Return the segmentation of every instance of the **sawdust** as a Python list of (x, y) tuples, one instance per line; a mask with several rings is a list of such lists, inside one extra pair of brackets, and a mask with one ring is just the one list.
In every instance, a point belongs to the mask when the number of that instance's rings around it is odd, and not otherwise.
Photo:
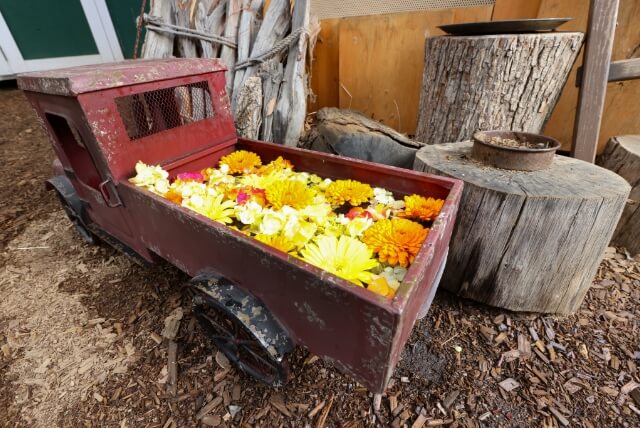
[(97, 287), (102, 286), (129, 262), (125, 259), (106, 261), (85, 261), (83, 256), (72, 256), (84, 244), (79, 240), (62, 211), (56, 211), (40, 222), (31, 223), (18, 237), (9, 243), (7, 250), (11, 255), (11, 262), (6, 265), (0, 283), (0, 292), (4, 298), (0, 302), (0, 311), (6, 319), (3, 330), (7, 332), (6, 344), (13, 360), (7, 371), (7, 377), (13, 381), (15, 388), (15, 404), (20, 406), (22, 419), (37, 426), (53, 426), (58, 416), (70, 406), (87, 399), (96, 400), (94, 388), (113, 376), (121, 376), (127, 372), (127, 366), (132, 357), (127, 354), (125, 346), (109, 319), (93, 319), (81, 301), (81, 295), (60, 291), (59, 286), (77, 281)]

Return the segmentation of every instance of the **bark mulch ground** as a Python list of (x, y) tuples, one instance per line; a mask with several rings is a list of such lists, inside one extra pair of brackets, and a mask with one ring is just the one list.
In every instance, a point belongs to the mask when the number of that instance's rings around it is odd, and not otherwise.
[[(485, 307), (439, 291), (427, 318), (417, 323), (377, 414), (372, 410), (372, 394), (321, 360), (299, 349), (291, 357), (292, 378), (286, 386), (274, 389), (262, 385), (234, 370), (202, 333), (191, 314), (190, 305), (182, 286), (187, 278), (169, 264), (142, 268), (107, 246), (89, 247), (78, 238), (51, 193), (45, 192), (42, 183), (49, 174), (53, 152), (20, 91), (0, 87), (0, 193), (0, 243), (0, 426), (129, 427), (254, 426), (316, 427), (405, 426), (491, 427), (640, 426), (640, 360), (640, 260), (629, 257), (622, 249), (609, 248), (587, 297), (578, 313), (565, 317), (518, 314)], [(168, 316), (182, 313), (176, 340), (178, 376), (175, 395), (168, 391), (167, 342), (160, 336)]]

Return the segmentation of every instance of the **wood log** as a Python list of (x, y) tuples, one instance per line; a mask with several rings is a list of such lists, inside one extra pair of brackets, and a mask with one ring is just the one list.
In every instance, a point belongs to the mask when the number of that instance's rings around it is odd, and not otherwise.
[[(188, 28), (192, 28), (191, 23), (191, 9), (193, 0), (175, 0), (172, 4), (174, 5), (173, 14), (176, 25)], [(177, 42), (177, 48), (178, 56), (185, 58), (194, 58), (198, 56), (194, 40), (188, 37), (178, 37)]]
[(632, 187), (628, 200), (621, 218), (611, 241), (613, 245), (625, 247), (633, 255), (640, 254), (640, 135), (615, 136), (609, 140), (604, 152), (597, 159), (597, 164), (616, 173), (626, 180)]
[[(268, 51), (279, 41), (283, 38), (290, 28), (291, 18), (289, 10), (290, 6), (289, 0), (271, 0), (264, 19), (257, 34), (251, 50), (251, 57), (255, 57)], [(237, 70), (238, 78), (238, 87), (241, 87), (243, 82), (248, 78), (257, 74), (260, 65), (258, 64)]]
[[(224, 35), (227, 38), (235, 42), (237, 41), (239, 17), (242, 6), (242, 0), (228, 0), (226, 15)], [(226, 46), (222, 46), (220, 56), (221, 60), (225, 63), (228, 69), (226, 73), (226, 87), (227, 93), (231, 98), (235, 72), (234, 70), (236, 62), (236, 50)]]
[(279, 91), (284, 74), (284, 69), (279, 56), (278, 56), (260, 65), (258, 74), (261, 78), (263, 83), (263, 111), (262, 116), (263, 120), (260, 133), (260, 138), (265, 141), (273, 141), (272, 129), (273, 117)]
[(612, 172), (583, 161), (556, 155), (551, 167), (545, 170), (530, 172), (513, 171), (491, 168), (471, 159), (471, 142), (427, 145), (418, 151), (414, 166), (416, 170), (457, 178), (464, 181), (464, 190), (450, 247), (449, 256), (441, 284), (444, 288), (467, 298), (510, 310), (566, 314), (577, 310), (590, 286), (626, 202), (630, 187), (626, 181)]
[[(227, 3), (227, 0), (220, 0), (222, 1), (212, 3), (212, 7), (215, 4), (210, 14), (204, 3), (198, 3), (198, 11), (196, 15), (195, 26), (196, 30), (218, 36), (222, 36), (224, 29), (224, 21)], [(220, 45), (216, 43), (212, 43), (201, 39), (200, 44), (202, 51), (202, 57), (207, 58), (214, 58), (218, 57), (220, 49)]]
[[(308, 33), (304, 32), (299, 36), (297, 43), (289, 49), (281, 93), (277, 103), (274, 115), (273, 132), (274, 141), (289, 146), (295, 147), (298, 143), (299, 138), (303, 131), (306, 114), (307, 85), (305, 64), (308, 39)], [(298, 1), (294, 4), (292, 20), (292, 32), (301, 29), (309, 31), (310, 7), (310, 1)]]
[(258, 139), (262, 120), (262, 104), (263, 98), (261, 77), (253, 76), (245, 80), (242, 87), (238, 90), (237, 105), (237, 111), (235, 117), (235, 123), (236, 129), (239, 135), (245, 138), (252, 139)]
[(424, 145), (412, 140), (392, 129), (355, 111), (335, 108), (324, 108), (317, 111), (315, 122), (308, 132), (301, 138), (300, 146), (309, 149), (405, 168), (412, 168), (417, 150)]
[[(263, 0), (244, 0), (243, 7), (238, 29), (237, 46), (237, 61), (238, 63), (249, 58), (252, 33), (251, 28), (253, 24), (254, 17), (262, 7)], [(232, 93), (233, 95), (231, 100), (232, 106), (232, 111), (236, 112), (236, 105), (239, 91), (244, 82), (244, 72), (240, 70), (235, 73)]]
[(446, 36), (427, 38), (425, 45), (425, 61), (416, 135), (417, 140), (429, 144), (447, 143), (468, 140), (476, 130), (497, 129), (540, 133), (555, 105), (582, 44), (584, 34), (575, 32), (551, 32), (549, 33), (489, 35), (485, 36)]
[[(173, 47), (174, 37), (170, 34), (151, 31), (147, 30), (141, 53), (141, 58), (166, 58), (173, 56)], [(172, 6), (171, 2), (160, 0), (151, 0), (149, 14), (163, 20), (164, 22), (173, 24)]]

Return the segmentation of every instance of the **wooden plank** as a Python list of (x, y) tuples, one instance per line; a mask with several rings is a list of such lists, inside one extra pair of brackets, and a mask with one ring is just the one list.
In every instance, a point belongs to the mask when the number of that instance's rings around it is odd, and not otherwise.
[(608, 82), (613, 82), (629, 80), (636, 79), (640, 78), (640, 58), (631, 59), (611, 62), (609, 67), (608, 78)]
[(340, 19), (329, 19), (321, 21), (321, 29), (315, 46), (311, 68), (310, 84), (312, 92), (315, 96), (315, 101), (308, 104), (308, 111), (315, 111), (325, 107), (337, 107), (339, 103), (339, 27)]
[(525, 19), (537, 17), (541, 2), (541, 0), (496, 0), (494, 6), (491, 20)]
[(453, 23), (487, 20), (491, 18), (492, 6), (475, 7), (358, 17), (341, 20), (339, 27), (339, 104), (340, 108), (353, 108), (401, 132), (411, 134), (415, 133), (418, 106), (424, 61), (424, 43), (426, 37), (444, 34), (436, 26)]
[[(640, 78), (640, 58), (631, 59), (611, 62), (610, 61), (607, 82), (613, 82), (631, 80)], [(577, 71), (576, 80), (576, 86), (580, 87), (582, 79), (582, 67), (579, 67)]]
[(604, 108), (607, 83), (608, 66), (611, 58), (619, 0), (592, 0), (590, 10), (585, 52), (583, 84), (580, 89), (571, 156), (585, 161), (594, 162), (596, 154), (598, 139)]

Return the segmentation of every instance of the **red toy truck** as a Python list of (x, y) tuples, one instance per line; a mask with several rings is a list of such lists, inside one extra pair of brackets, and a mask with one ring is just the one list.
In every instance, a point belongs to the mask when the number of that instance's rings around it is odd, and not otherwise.
[[(443, 266), (463, 186), (460, 181), (281, 145), (238, 138), (225, 91), (224, 65), (217, 59), (166, 59), (129, 61), (22, 75), (17, 79), (49, 135), (59, 161), (54, 162), (55, 175), (47, 185), (57, 192), (69, 217), (85, 240), (92, 243), (99, 239), (148, 264), (163, 259), (192, 276), (194, 312), (203, 328), (223, 353), (244, 372), (275, 386), (287, 379), (286, 356), (296, 344), (327, 360), (375, 393), (383, 392), (420, 311), (428, 309), (436, 290), (439, 272)], [(254, 151), (267, 163), (281, 155), (293, 163), (296, 169), (335, 179), (348, 178), (387, 188), (397, 195), (416, 193), (447, 200), (393, 300), (375, 294), (128, 182), (137, 161), (161, 165), (171, 176), (216, 165), (219, 158), (238, 149)]]

